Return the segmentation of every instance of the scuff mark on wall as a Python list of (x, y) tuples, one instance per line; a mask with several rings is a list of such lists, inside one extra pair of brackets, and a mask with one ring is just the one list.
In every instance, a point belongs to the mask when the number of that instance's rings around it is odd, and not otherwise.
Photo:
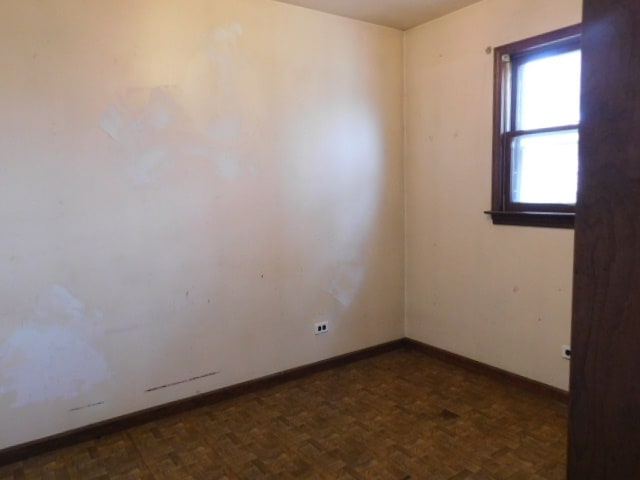
[(97, 310), (89, 314), (83, 304), (61, 285), (53, 285), (40, 294), (36, 307), (27, 318), (13, 319), (11, 323), (20, 325), (0, 347), (0, 396), (14, 395), (13, 407), (20, 407), (49, 400), (74, 398), (89, 391), (95, 386), (112, 376), (104, 357), (94, 344), (100, 333), (99, 322), (103, 315)]
[(163, 389), (191, 382), (209, 377), (213, 376), (218, 374), (220, 372), (212, 372), (187, 379), (170, 383), (165, 385), (160, 386), (151, 388), (144, 391), (147, 393), (152, 392)]
[(106, 402), (102, 401), (99, 401), (101, 402), (98, 402), (82, 406), (69, 409), (68, 411), (71, 412), (73, 412), (90, 408), (102, 405)]

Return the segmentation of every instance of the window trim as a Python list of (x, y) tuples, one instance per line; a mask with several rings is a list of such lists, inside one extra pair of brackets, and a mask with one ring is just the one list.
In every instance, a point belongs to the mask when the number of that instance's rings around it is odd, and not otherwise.
[[(537, 55), (545, 56), (573, 50), (580, 46), (581, 24), (571, 26), (495, 48), (494, 53), (494, 91), (493, 114), (492, 193), (491, 210), (484, 212), (491, 215), (494, 224), (559, 228), (574, 228), (575, 205), (518, 203), (510, 201), (510, 141), (524, 132), (515, 130), (515, 102), (511, 102), (511, 96), (517, 77), (510, 72), (512, 62), (534, 59)], [(564, 129), (577, 129), (579, 125), (569, 125), (550, 129), (526, 130), (527, 134)], [(511, 56), (511, 62), (503, 62), (503, 55)], [(510, 102), (508, 112), (506, 102)]]

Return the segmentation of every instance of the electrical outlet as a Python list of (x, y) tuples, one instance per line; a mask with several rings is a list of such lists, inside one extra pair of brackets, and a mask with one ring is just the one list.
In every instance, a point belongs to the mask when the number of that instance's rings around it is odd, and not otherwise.
[(569, 360), (571, 359), (571, 347), (566, 345), (562, 345), (562, 352), (561, 354), (562, 358)]
[(329, 322), (327, 321), (323, 321), (321, 322), (315, 323), (315, 329), (314, 331), (316, 335), (327, 333), (329, 330)]

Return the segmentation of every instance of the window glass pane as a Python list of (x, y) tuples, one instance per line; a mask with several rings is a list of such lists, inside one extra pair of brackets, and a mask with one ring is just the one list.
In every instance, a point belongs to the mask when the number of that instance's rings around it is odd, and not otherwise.
[(516, 128), (521, 130), (578, 124), (580, 115), (580, 83), (581, 55), (580, 50), (570, 52), (532, 60), (523, 64), (519, 68), (517, 117)]
[(578, 165), (578, 140), (579, 136), (577, 130), (564, 131), (542, 134), (524, 135), (514, 139), (512, 145), (511, 188), (511, 198), (514, 203), (564, 204), (575, 204), (576, 200)]

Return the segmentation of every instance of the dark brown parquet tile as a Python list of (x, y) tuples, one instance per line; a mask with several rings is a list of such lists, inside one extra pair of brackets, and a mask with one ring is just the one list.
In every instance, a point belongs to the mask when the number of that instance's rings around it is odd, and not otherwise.
[(62, 479), (102, 480), (230, 480), (234, 479), (429, 480), (559, 480), (564, 478), (565, 464), (567, 407), (557, 402), (463, 370), (411, 350), (400, 350), (190, 412), (159, 420), (130, 430), (0, 468), (0, 480)]

